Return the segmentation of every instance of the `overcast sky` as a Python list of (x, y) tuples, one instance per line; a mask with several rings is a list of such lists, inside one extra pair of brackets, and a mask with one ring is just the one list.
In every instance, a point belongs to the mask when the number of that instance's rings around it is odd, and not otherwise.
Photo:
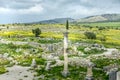
[(57, 18), (70, 17), (76, 19), (85, 17), (93, 15), (103, 14), (110, 13), (120, 13), (120, 0), (0, 0), (0, 24), (7, 23), (13, 23), (26, 22), (30, 22), (41, 21), (41, 20)]

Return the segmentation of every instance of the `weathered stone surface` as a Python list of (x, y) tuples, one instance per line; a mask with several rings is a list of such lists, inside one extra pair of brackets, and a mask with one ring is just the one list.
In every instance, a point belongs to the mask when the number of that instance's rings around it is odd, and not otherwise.
[(7, 58), (6, 59), (9, 57), (9, 53), (4, 53), (3, 56), (3, 58)]
[(117, 80), (120, 80), (120, 71), (118, 71), (117, 74)]
[(45, 70), (47, 71), (51, 69), (51, 61), (47, 61), (47, 66), (46, 64)]
[(61, 72), (62, 76), (65, 77), (69, 76), (70, 74), (70, 73), (67, 69), (65, 72), (65, 70)]
[(33, 59), (31, 65), (32, 68), (36, 68), (37, 66), (35, 59)]
[(89, 63), (87, 67), (87, 72), (86, 76), (89, 78), (92, 78), (93, 77), (92, 66), (93, 68), (92, 63)]
[(94, 80), (94, 78), (92, 77), (85, 77), (85, 80)]
[(0, 58), (4, 57), (2, 56), (4, 55), (0, 54)]
[(87, 52), (91, 50), (88, 46), (87, 48), (84, 49), (85, 52)]
[(89, 63), (94, 64), (88, 60), (88, 59), (80, 57), (73, 57), (68, 59), (69, 63), (71, 66), (75, 66), (76, 64), (76, 66), (87, 67)]
[(16, 49), (16, 51), (17, 53), (23, 51), (21, 50), (23, 49), (20, 48)]
[(111, 71), (109, 74), (109, 80), (116, 80), (116, 77), (117, 71)]

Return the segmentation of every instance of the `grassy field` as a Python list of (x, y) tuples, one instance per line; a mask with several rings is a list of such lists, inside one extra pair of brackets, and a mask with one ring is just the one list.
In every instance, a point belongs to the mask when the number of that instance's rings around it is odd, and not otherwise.
[[(98, 43), (103, 44), (107, 47), (115, 47), (119, 48), (120, 47), (116, 47), (120, 45), (120, 22), (102, 22), (104, 23), (100, 22), (102, 23), (84, 23), (74, 24), (70, 24), (69, 34), (69, 38), (70, 40), (79, 41), (94, 43)], [(7, 25), (2, 25), (0, 26), (4, 27), (0, 32), (0, 36), (3, 37), (9, 38), (9, 37), (14, 40), (19, 40), (25, 37), (32, 37), (35, 35), (32, 33), (32, 29), (39, 28), (41, 29), (42, 33), (40, 36), (42, 37), (40, 38), (48, 38), (63, 39), (63, 33), (65, 30), (65, 24), (9, 24)], [(87, 39), (85, 35), (84, 36), (84, 32), (87, 32), (85, 31), (94, 32), (96, 34), (97, 38), (95, 40)], [(101, 30), (98, 29), (101, 27), (106, 27)], [(101, 40), (105, 39), (104, 40), (104, 41)]]
[[(6, 25), (0, 25), (0, 37), (12, 41), (23, 41), (27, 42), (32, 41), (44, 44), (50, 44), (60, 42), (63, 40), (63, 32), (65, 32), (65, 24), (24, 24), (8, 24)], [(120, 49), (120, 22), (108, 22), (103, 23), (90, 23), (70, 24), (69, 35), (69, 40), (73, 42), (77, 42), (93, 43), (98, 43), (103, 45), (108, 48), (115, 48)], [(76, 68), (76, 66), (70, 66), (69, 69), (71, 73), (69, 77), (66, 78), (62, 77), (60, 72), (62, 71), (63, 67), (64, 66), (58, 66), (51, 69), (53, 70), (49, 71), (46, 71), (44, 70), (46, 62), (46, 60), (42, 59), (40, 55), (42, 54), (42, 50), (28, 45), (16, 45), (9, 43), (11, 44), (2, 44), (1, 42), (0, 47), (1, 45), (0, 54), (9, 53), (9, 57), (10, 56), (14, 57), (12, 58), (19, 62), (19, 65), (26, 66), (30, 66), (33, 58), (36, 59), (37, 64), (42, 66), (40, 70), (36, 70), (39, 76), (42, 74), (46, 75), (45, 79), (49, 78), (53, 79), (56, 78), (62, 80), (69, 80), (78, 79), (83, 80), (86, 74), (86, 68), (80, 67)], [(106, 65), (112, 64), (116, 62), (120, 65), (119, 60), (114, 60), (110, 61), (109, 59), (92, 59), (91, 61), (95, 63), (97, 66), (97, 67), (102, 69), (103, 66), (108, 66)], [(105, 73), (101, 70), (99, 70), (93, 69), (93, 73), (96, 80), (107, 80), (108, 78)], [(13, 65), (15, 64), (9, 64), (11, 63), (7, 60), (4, 60), (0, 59), (0, 74), (4, 73), (8, 70), (5, 69), (5, 66)], [(36, 38), (32, 32), (33, 31), (31, 30), (36, 28), (40, 28), (42, 32), (40, 35), (40, 38)], [(96, 34), (96, 39), (89, 39), (83, 34), (86, 32), (92, 32)], [(28, 51), (30, 50), (33, 49), (38, 50), (38, 52), (29, 56), (24, 56), (23, 53)], [(88, 55), (91, 54), (98, 54), (103, 52), (96, 50), (92, 50), (88, 53), (83, 52)], [(81, 46), (83, 47), (78, 47), (79, 52), (80, 51), (83, 51), (85, 47)], [(23, 51), (17, 52), (15, 51), (19, 48), (23, 49), (21, 50)], [(101, 29), (100, 29), (101, 27), (106, 27)], [(63, 55), (61, 58), (62, 58), (63, 61)], [(103, 63), (104, 64), (99, 64), (99, 63)], [(80, 74), (81, 75), (76, 75), (76, 74)], [(32, 53), (32, 51), (29, 52)], [(40, 57), (37, 57), (38, 56)]]
[(120, 30), (120, 22), (97, 22), (93, 23), (81, 23), (78, 25), (83, 25), (81, 26), (86, 25), (94, 27), (98, 26), (99, 27), (104, 27), (115, 28), (119, 28)]

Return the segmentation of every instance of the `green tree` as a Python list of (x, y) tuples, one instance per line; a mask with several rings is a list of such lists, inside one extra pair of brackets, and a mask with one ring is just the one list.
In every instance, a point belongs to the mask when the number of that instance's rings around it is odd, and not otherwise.
[(92, 32), (85, 32), (84, 35), (89, 39), (96, 39), (96, 34)]
[(69, 27), (69, 23), (67, 19), (66, 24), (66, 28), (68, 31)]
[(32, 29), (32, 33), (36, 36), (34, 37), (39, 37), (40, 33), (41, 35), (41, 30), (38, 28), (34, 29)]
[(105, 27), (99, 27), (98, 30), (105, 30)]

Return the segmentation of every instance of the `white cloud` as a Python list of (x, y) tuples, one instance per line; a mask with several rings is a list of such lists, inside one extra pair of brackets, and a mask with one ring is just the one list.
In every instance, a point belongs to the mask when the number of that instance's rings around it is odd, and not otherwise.
[(0, 13), (7, 13), (11, 11), (10, 9), (6, 8), (0, 7)]
[(20, 21), (18, 22), (38, 21), (50, 18), (63, 17), (64, 17), (81, 18), (94, 15), (109, 13), (120, 13), (120, 0), (0, 0), (0, 13), (1, 21), (5, 20), (4, 21), (4, 23), (10, 23), (12, 19), (15, 22)]
[(75, 6), (71, 8), (71, 6), (67, 11), (68, 13), (63, 14), (65, 15), (69, 14), (70, 16), (74, 18), (78, 18), (88, 16), (95, 15), (100, 13), (104, 11), (103, 10), (98, 8), (89, 8), (84, 6), (78, 5)]
[(1, 13), (0, 14), (9, 14), (7, 13), (13, 14), (17, 14), (15, 13), (20, 14), (31, 14), (35, 13), (33, 14), (41, 13), (43, 11), (43, 7), (39, 4), (40, 5), (36, 5), (27, 9), (16, 9), (8, 8), (0, 7), (0, 11)]
[(92, 0), (81, 0), (81, 2), (86, 3), (90, 2)]
[(41, 13), (43, 11), (43, 7), (40, 5), (36, 5), (28, 9), (23, 9), (15, 10), (22, 14), (23, 12), (23, 14), (36, 13)]
[(97, 10), (99, 9), (93, 8), (89, 8), (91, 9), (81, 6), (77, 7), (79, 8), (75, 8), (75, 12), (76, 14), (89, 15), (93, 14), (99, 11)]

